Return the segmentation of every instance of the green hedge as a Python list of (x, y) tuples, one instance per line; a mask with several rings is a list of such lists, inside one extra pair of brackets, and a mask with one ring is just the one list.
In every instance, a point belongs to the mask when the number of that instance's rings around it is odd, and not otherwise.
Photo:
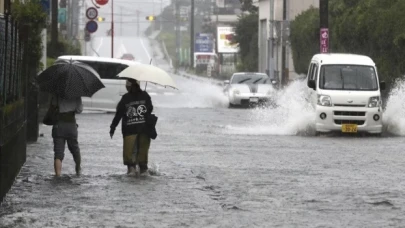
[[(335, 0), (330, 2), (329, 10), (330, 46), (331, 52), (352, 53), (368, 55), (376, 62), (381, 78), (391, 84), (398, 78), (401, 78), (405, 72), (405, 18), (402, 13), (405, 12), (405, 1), (401, 0)], [(291, 41), (294, 64), (297, 73), (306, 73), (309, 61), (312, 56), (319, 52), (319, 10), (312, 8), (297, 16), (291, 24)]]

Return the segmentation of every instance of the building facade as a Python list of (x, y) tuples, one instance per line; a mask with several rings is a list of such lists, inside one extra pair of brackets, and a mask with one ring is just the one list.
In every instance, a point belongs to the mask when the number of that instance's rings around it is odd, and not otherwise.
[[(258, 68), (260, 72), (266, 72), (269, 68), (269, 64), (272, 64), (274, 69), (274, 76), (277, 77), (281, 80), (282, 72), (283, 68), (282, 53), (283, 46), (285, 46), (286, 53), (285, 64), (288, 69), (289, 80), (296, 78), (298, 76), (295, 72), (291, 52), (289, 40), (284, 38), (288, 37), (289, 32), (288, 27), (288, 22), (283, 24), (283, 19), (284, 1), (286, 4), (286, 21), (293, 21), (297, 15), (311, 7), (319, 8), (319, 0), (254, 0), (254, 4), (259, 7), (259, 64)], [(270, 21), (273, 21), (273, 50), (269, 47), (270, 31)], [(272, 60), (269, 60), (268, 55), (273, 51), (273, 56)], [(271, 11), (273, 11), (273, 18), (271, 18)]]

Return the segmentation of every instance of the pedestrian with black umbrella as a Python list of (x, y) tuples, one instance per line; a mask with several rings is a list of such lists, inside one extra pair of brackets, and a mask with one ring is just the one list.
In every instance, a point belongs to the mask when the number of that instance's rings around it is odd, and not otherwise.
[(60, 176), (62, 169), (62, 162), (64, 158), (65, 145), (66, 142), (75, 162), (75, 171), (78, 176), (81, 172), (81, 158), (80, 149), (78, 141), (78, 125), (76, 119), (76, 114), (83, 112), (83, 106), (81, 97), (85, 96), (90, 97), (96, 92), (104, 87), (97, 72), (88, 65), (78, 62), (60, 60), (40, 74), (37, 79), (41, 90), (52, 94), (49, 110), (43, 121), (44, 124), (53, 126), (52, 134), (54, 145), (54, 168), (56, 176)]

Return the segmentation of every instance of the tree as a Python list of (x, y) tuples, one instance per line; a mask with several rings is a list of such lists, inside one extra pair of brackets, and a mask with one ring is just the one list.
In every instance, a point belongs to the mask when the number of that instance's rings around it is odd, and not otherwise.
[[(405, 1), (401, 0), (335, 0), (330, 2), (329, 8), (330, 24), (330, 48), (332, 52), (363, 54), (371, 57), (376, 63), (379, 73), (380, 78), (388, 82), (388, 85), (392, 85), (398, 78), (402, 78), (405, 73), (405, 51), (405, 30), (405, 17), (402, 16), (405, 9)], [(312, 55), (319, 52), (319, 14), (318, 10), (312, 8), (302, 13), (296, 17), (291, 26), (291, 40), (294, 63), (297, 73), (306, 73), (308, 64)]]
[(30, 59), (31, 66), (38, 67), (42, 56), (42, 31), (46, 26), (46, 22), (47, 16), (43, 10), (38, 0), (33, 0), (29, 1), (15, 1), (12, 5), (12, 11), (11, 9), (12, 16), (18, 23), (20, 32), (24, 34), (23, 36), (27, 38), (26, 43), (27, 47), (26, 49), (28, 52), (24, 54)]
[(246, 12), (250, 12), (253, 13), (251, 12), (257, 13), (258, 11), (258, 7), (253, 4), (253, 0), (240, 0), (241, 6), (241, 10), (245, 12), (246, 10)]
[(258, 23), (259, 19), (258, 14), (258, 9), (252, 4), (252, 0), (240, 0), (242, 5), (241, 8), (244, 13), (239, 16), (237, 22), (235, 26), (235, 35), (233, 38), (233, 42), (239, 44), (239, 53), (241, 57), (241, 63), (238, 70), (243, 71), (257, 71), (258, 67)]

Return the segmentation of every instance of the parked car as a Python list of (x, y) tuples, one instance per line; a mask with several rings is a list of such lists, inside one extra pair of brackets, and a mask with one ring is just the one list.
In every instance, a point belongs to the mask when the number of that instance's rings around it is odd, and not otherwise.
[(87, 64), (94, 68), (98, 72), (105, 87), (97, 92), (91, 98), (83, 97), (83, 101), (84, 109), (89, 110), (101, 111), (114, 112), (116, 111), (116, 107), (122, 95), (123, 95), (127, 92), (125, 86), (125, 79), (119, 78), (117, 76), (120, 72), (129, 66), (135, 64), (140, 64), (134, 61), (111, 58), (98, 57), (88, 56), (61, 56), (57, 59), (73, 60), (82, 62)]
[(316, 133), (336, 131), (346, 133), (351, 133), (364, 132), (374, 134), (381, 134), (383, 126), (382, 121), (383, 110), (380, 90), (385, 89), (385, 83), (381, 81), (378, 76), (376, 66), (372, 59), (366, 56), (350, 54), (316, 54), (311, 60), (307, 77), (307, 84), (309, 88), (309, 99), (316, 111)]
[(134, 61), (135, 59), (135, 58), (132, 54), (128, 53), (126, 53), (120, 58), (124, 60), (129, 60)]
[(234, 73), (229, 81), (228, 79), (223, 83), (225, 84), (224, 93), (228, 96), (229, 100), (229, 107), (238, 106), (265, 105), (274, 103), (273, 101), (275, 90), (276, 80), (271, 78), (267, 75), (263, 73), (247, 72), (241, 72), (239, 73)]

